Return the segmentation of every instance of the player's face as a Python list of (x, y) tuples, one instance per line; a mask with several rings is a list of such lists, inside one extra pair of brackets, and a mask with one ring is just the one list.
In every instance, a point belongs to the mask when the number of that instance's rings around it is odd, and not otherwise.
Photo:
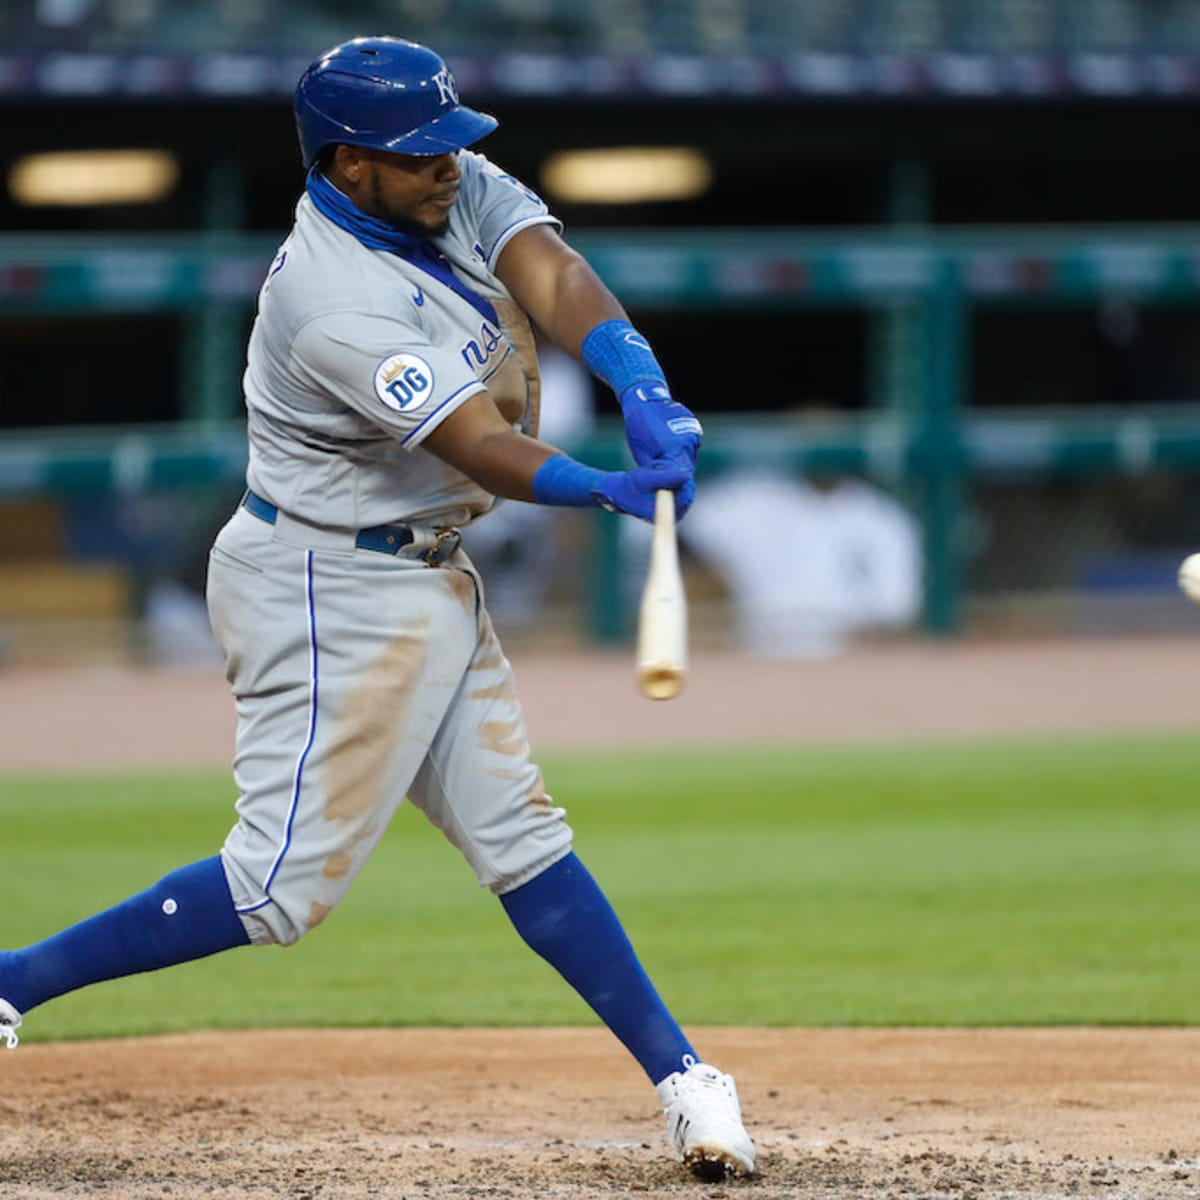
[(456, 201), (461, 175), (456, 153), (433, 156), (414, 156), (376, 151), (363, 160), (360, 194), (356, 199), (358, 206), (369, 214), (380, 218), (404, 232), (421, 236), (439, 235), (448, 229), (450, 211)]

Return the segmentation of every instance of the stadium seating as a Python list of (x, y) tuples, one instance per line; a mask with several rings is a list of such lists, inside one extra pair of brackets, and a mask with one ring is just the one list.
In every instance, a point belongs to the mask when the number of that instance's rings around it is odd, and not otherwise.
[(920, 54), (924, 53), (1041, 54), (1080, 51), (1196, 53), (1200, 48), (1200, 10), (1193, 0), (863, 0), (613, 0), (243, 0), (217, 3), (205, 0), (17, 0), (2, 7), (0, 33), (8, 48), (57, 48), (194, 52), (253, 49), (296, 54), (344, 37), (348, 28), (434, 39), (444, 48), (461, 51), (512, 50), (630, 53), (651, 51), (716, 53), (814, 51), (831, 53)]

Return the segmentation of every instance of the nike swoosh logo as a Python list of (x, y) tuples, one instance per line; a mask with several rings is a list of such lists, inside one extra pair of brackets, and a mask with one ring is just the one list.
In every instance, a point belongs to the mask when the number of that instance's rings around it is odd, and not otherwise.
[(425, 302), (425, 297), (422, 289), (418, 289), (413, 297), (414, 303), (418, 306), (423, 306)]

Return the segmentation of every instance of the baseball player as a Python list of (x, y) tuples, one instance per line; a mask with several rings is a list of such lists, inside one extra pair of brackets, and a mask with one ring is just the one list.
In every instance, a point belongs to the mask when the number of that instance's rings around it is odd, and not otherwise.
[[(469, 147), (496, 128), (496, 119), (461, 105), (451, 73), (434, 51), (404, 40), (377, 37), (354, 39), (327, 52), (304, 72), (296, 89), (295, 114), (307, 180), (296, 218), (262, 285), (244, 380), (250, 451), (246, 495), (212, 546), (206, 598), (237, 706), (237, 821), (218, 855), (180, 869), (116, 907), (24, 949), (0, 952), (0, 1038), (13, 1048), (24, 1013), (56, 996), (100, 980), (156, 969), (239, 946), (294, 943), (337, 907), (406, 795), (464, 855), (480, 883), (494, 891), (521, 937), (564, 976), (636, 1058), (658, 1090), (675, 1154), (701, 1176), (753, 1173), (755, 1158), (731, 1077), (702, 1061), (654, 990), (608, 901), (572, 849), (572, 832), (534, 765), (511, 671), (484, 607), (482, 583), (459, 544), (459, 527), (485, 515), (500, 497), (549, 505), (596, 506), (650, 520), (657, 489), (674, 491), (679, 517), (690, 504), (701, 425), (671, 394), (652, 350), (534, 193)], [(592, 469), (536, 439), (538, 387), (529, 320), (611, 386), (619, 399), (636, 467), (622, 472)]]

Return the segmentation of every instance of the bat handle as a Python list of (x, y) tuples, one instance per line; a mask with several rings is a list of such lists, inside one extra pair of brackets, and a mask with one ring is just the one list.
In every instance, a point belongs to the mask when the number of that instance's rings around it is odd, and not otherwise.
[(675, 492), (665, 489), (661, 489), (656, 492), (655, 499), (654, 529), (656, 539), (669, 538), (674, 539), (676, 531), (675, 510)]
[(660, 700), (673, 698), (682, 690), (687, 670), (687, 621), (686, 600), (679, 566), (675, 514), (675, 494), (668, 489), (656, 492), (654, 528), (649, 567), (640, 607), (637, 664), (638, 687), (650, 699)]

